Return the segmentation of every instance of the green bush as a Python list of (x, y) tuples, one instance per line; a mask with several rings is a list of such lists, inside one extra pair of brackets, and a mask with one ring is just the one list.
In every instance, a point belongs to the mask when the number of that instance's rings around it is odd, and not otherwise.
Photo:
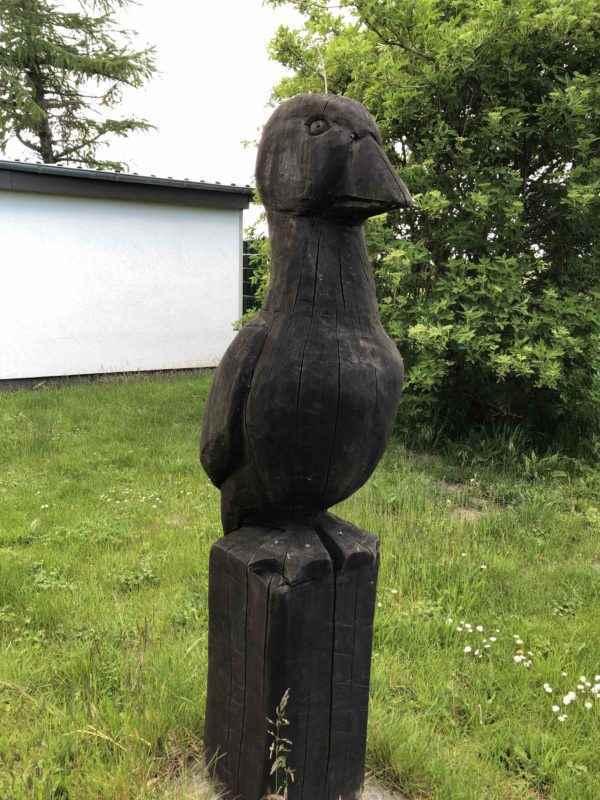
[(384, 324), (404, 356), (407, 367), (406, 393), (400, 416), (408, 429), (418, 420), (433, 430), (459, 431), (474, 423), (517, 422), (551, 436), (558, 426), (582, 433), (600, 425), (600, 6), (596, 0), (346, 0), (330, 3), (296, 0), (307, 22), (302, 30), (280, 29), (271, 45), (272, 55), (294, 72), (275, 88), (276, 98), (324, 88), (362, 100), (378, 120), (391, 158), (414, 195), (415, 208), (372, 220), (367, 227)]

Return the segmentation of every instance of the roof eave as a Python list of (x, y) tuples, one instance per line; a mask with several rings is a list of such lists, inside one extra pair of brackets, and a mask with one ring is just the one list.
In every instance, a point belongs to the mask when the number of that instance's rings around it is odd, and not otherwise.
[(253, 198), (253, 191), (250, 187), (168, 179), (124, 173), (103, 172), (92, 170), (0, 160), (0, 190), (105, 199), (163, 203), (189, 206), (234, 209), (246, 209)]

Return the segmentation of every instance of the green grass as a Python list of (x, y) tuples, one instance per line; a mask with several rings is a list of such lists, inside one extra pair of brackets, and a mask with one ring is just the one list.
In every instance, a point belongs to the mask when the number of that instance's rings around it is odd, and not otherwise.
[[(88, 800), (162, 797), (200, 751), (206, 670), (208, 552), (219, 531), (218, 496), (197, 465), (197, 437), (209, 376), (97, 383), (0, 395), (0, 799), (5, 800)], [(368, 486), (338, 508), (339, 514), (381, 536), (382, 557), (374, 652), (368, 757), (370, 769), (411, 798), (446, 800), (515, 800), (519, 799), (596, 800), (600, 797), (600, 699), (588, 711), (581, 696), (565, 709), (568, 718), (561, 723), (550, 707), (585, 675), (591, 682), (600, 669), (600, 470), (557, 456), (519, 456), (509, 440), (475, 450), (455, 448), (443, 458), (408, 453), (394, 444)], [(491, 635), (497, 639), (481, 659), (463, 651)], [(515, 635), (523, 640), (522, 650), (532, 652), (530, 667), (514, 663)], [(473, 633), (457, 630), (461, 620), (474, 626)], [(546, 695), (544, 681), (556, 690)]]

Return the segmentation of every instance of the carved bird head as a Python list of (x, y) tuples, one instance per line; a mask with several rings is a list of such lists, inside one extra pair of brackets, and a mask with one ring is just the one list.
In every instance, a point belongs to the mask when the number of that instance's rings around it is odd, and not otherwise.
[(265, 127), (259, 146), (256, 170), (257, 185), (266, 209), (300, 215), (316, 215), (359, 223), (368, 217), (394, 208), (411, 206), (412, 202), (407, 188), (396, 174), (383, 149), (380, 133), (373, 118), (361, 103), (342, 96), (308, 94), (297, 96), (281, 104), (272, 115)]

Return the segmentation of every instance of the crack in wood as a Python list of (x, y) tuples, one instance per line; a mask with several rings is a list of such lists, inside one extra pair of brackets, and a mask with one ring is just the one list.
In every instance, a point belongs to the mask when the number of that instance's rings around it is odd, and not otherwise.
[(323, 492), (323, 496), (327, 498), (327, 494), (337, 440), (337, 433), (339, 420), (341, 411), (342, 393), (341, 360), (339, 335), (338, 324), (338, 314), (336, 308), (336, 335), (337, 357), (337, 388), (336, 411), (331, 445), (327, 470), (325, 479), (325, 483)]
[(344, 310), (346, 309), (346, 303), (344, 289), (344, 285), (342, 269), (342, 264), (341, 251), (338, 255), (339, 273), (339, 282)]

